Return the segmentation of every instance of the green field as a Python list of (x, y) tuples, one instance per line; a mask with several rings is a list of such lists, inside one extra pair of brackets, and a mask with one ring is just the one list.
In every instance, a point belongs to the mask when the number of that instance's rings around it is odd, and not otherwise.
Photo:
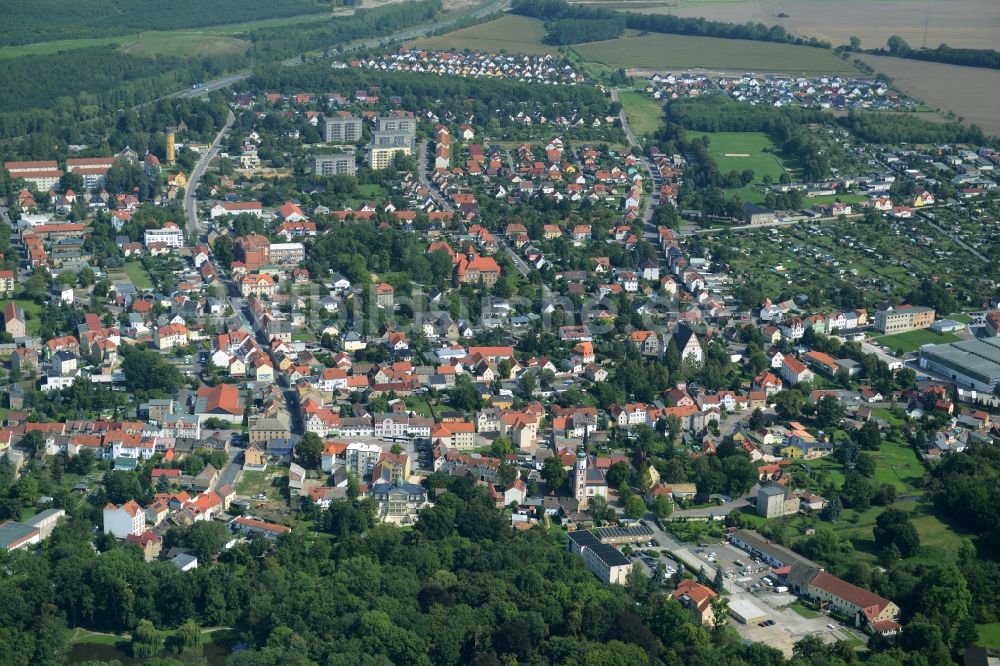
[(879, 343), (884, 345), (891, 350), (901, 350), (906, 353), (915, 351), (925, 344), (943, 344), (962, 340), (958, 336), (949, 333), (937, 334), (925, 328), (892, 335), (882, 336), (875, 339)]
[(133, 285), (138, 290), (153, 289), (153, 283), (148, 273), (139, 261), (131, 261), (125, 263), (125, 271)]
[(801, 73), (805, 74), (826, 73), (857, 73), (856, 69), (837, 57), (829, 50), (795, 45), (753, 41), (679, 35), (653, 34), (639, 36), (636, 32), (630, 31), (622, 38), (576, 45), (572, 47), (584, 60), (598, 62), (611, 67), (635, 68), (662, 71), (681, 68), (698, 68), (716, 70)]
[(619, 94), (619, 98), (624, 108), (630, 126), (636, 136), (652, 135), (661, 125), (664, 112), (662, 103), (645, 94), (637, 92), (624, 91)]
[(707, 136), (710, 142), (710, 152), (721, 173), (727, 173), (734, 170), (738, 172), (748, 169), (753, 171), (758, 182), (765, 176), (770, 176), (776, 182), (785, 171), (793, 169), (783, 158), (780, 150), (766, 133), (758, 132), (700, 132), (688, 131), (686, 136), (691, 139)]
[(788, 607), (794, 612), (803, 617), (809, 619), (815, 618), (820, 616), (820, 613), (806, 607), (799, 602), (795, 602)]
[(924, 472), (924, 468), (913, 449), (907, 445), (888, 441), (883, 443), (879, 451), (873, 454), (876, 458), (876, 464), (875, 481), (879, 483), (887, 483), (894, 486), (901, 493), (912, 492), (922, 479)]
[(419, 39), (409, 44), (409, 46), (434, 50), (474, 50), (490, 52), (501, 52), (544, 55), (557, 53), (557, 48), (542, 43), (545, 33), (544, 25), (540, 20), (514, 15), (506, 15), (498, 19), (459, 30), (442, 35)]
[(23, 45), (0, 47), (0, 59), (7, 59), (30, 55), (41, 55), (94, 46), (111, 45), (120, 46), (123, 51), (139, 55), (162, 55), (195, 56), (244, 52), (250, 46), (250, 42), (232, 36), (243, 35), (252, 29), (279, 27), (318, 20), (332, 15), (325, 13), (293, 17), (236, 23), (196, 29), (183, 29), (164, 31), (147, 31), (138, 36), (134, 34), (104, 37), (56, 40)]
[(979, 636), (978, 645), (996, 650), (1000, 650), (1000, 622), (996, 623), (977, 625)]

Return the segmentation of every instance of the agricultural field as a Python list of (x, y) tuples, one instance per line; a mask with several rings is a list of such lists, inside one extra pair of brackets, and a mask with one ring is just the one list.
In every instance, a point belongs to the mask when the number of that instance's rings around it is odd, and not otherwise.
[(622, 38), (576, 45), (571, 48), (584, 60), (601, 63), (609, 67), (661, 72), (689, 68), (708, 70), (746, 72), (750, 71), (813, 74), (859, 73), (856, 69), (827, 50), (811, 47), (744, 40), (665, 34), (640, 35), (634, 31), (629, 31)]
[(436, 50), (446, 50), (450, 49), (516, 53), (535, 55), (556, 54), (558, 48), (541, 43), (546, 33), (542, 21), (526, 17), (510, 15), (506, 15), (498, 19), (459, 30), (442, 35), (419, 39), (408, 45), (412, 47)]
[(636, 136), (652, 135), (661, 125), (664, 111), (661, 103), (647, 95), (637, 92), (620, 92), (620, 99), (625, 111), (630, 126)]
[(965, 123), (977, 125), (987, 134), (1000, 136), (1000, 116), (995, 112), (1000, 105), (1000, 71), (991, 69), (967, 67), (938, 63), (881, 56), (864, 55), (859, 57), (880, 72), (892, 77), (894, 85), (933, 108), (953, 113)]
[(997, 48), (996, 36), (1000, 30), (1000, 17), (994, 0), (951, 0), (947, 2), (919, 0), (786, 0), (780, 3), (762, 3), (755, 0), (613, 0), (581, 3), (593, 7), (599, 6), (650, 14), (671, 14), (682, 17), (698, 17), (735, 23), (758, 22), (768, 25), (780, 25), (793, 34), (827, 40), (835, 46), (848, 43), (851, 36), (859, 36), (863, 49), (884, 46), (887, 36), (897, 34), (916, 47), (923, 42), (926, 19), (927, 28), (926, 43), (932, 48), (943, 42), (953, 47), (978, 48)]
[(884, 345), (891, 350), (901, 350), (907, 353), (915, 351), (925, 344), (942, 344), (960, 341), (960, 337), (950, 333), (939, 334), (927, 329), (922, 329), (897, 334), (878, 337), (876, 341)]
[(685, 133), (689, 139), (708, 136), (710, 143), (710, 152), (720, 172), (727, 173), (734, 170), (740, 172), (749, 169), (753, 171), (758, 183), (765, 176), (770, 176), (776, 183), (785, 170), (791, 170), (786, 163), (780, 150), (766, 133), (758, 132), (714, 132), (710, 133), (689, 131)]

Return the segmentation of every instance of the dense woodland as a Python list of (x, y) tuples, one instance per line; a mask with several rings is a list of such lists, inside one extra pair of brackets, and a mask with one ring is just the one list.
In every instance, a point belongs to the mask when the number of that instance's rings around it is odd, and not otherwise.
[[(626, 28), (648, 32), (800, 44), (824, 47), (829, 47), (828, 43), (813, 38), (805, 39), (793, 36), (779, 25), (769, 26), (759, 23), (739, 24), (707, 20), (703, 18), (682, 18), (668, 14), (645, 14), (630, 12), (616, 12), (606, 9), (571, 5), (563, 0), (515, 0), (512, 9), (513, 13), (547, 21), (548, 39), (552, 44), (567, 44), (579, 42), (556, 40), (576, 38), (580, 41), (593, 41), (597, 35), (610, 30), (616, 17), (624, 17)], [(584, 21), (590, 21), (603, 26), (589, 30), (577, 24)], [(574, 20), (569, 31), (562, 23), (570, 19)], [(596, 39), (607, 39), (611, 37), (596, 37)]]
[(177, 0), (170, 2), (155, 0), (79, 0), (69, 3), (62, 0), (5, 0), (4, 5), (4, 29), (0, 34), (0, 45), (25, 44), (53, 40), (115, 36), (151, 30), (165, 30), (197, 27), (293, 16), (328, 11), (333, 7), (354, 5), (354, 0), (214, 0), (210, 3), (199, 0)]

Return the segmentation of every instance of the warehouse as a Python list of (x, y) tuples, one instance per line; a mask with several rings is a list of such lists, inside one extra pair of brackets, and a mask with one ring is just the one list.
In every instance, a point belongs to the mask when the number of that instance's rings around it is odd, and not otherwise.
[(579, 554), (599, 579), (607, 583), (615, 583), (624, 585), (627, 577), (632, 567), (632, 562), (612, 545), (602, 543), (588, 530), (579, 530), (568, 533), (567, 546), (569, 552)]
[(1000, 383), (1000, 338), (986, 338), (946, 344), (922, 346), (920, 350), (920, 367), (954, 381), (960, 388), (970, 388), (977, 391), (992, 392)]
[(762, 610), (750, 601), (740, 598), (734, 598), (729, 601), (728, 607), (729, 615), (734, 619), (746, 625), (756, 625), (767, 620), (768, 616), (767, 612)]

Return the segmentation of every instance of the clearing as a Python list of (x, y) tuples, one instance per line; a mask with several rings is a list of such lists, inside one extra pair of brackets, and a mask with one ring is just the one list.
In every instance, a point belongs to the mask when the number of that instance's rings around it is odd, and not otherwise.
[(575, 45), (571, 48), (584, 60), (602, 63), (609, 67), (620, 67), (662, 72), (682, 68), (697, 68), (707, 70), (778, 72), (813, 74), (821, 73), (830, 74), (844, 73), (857, 74), (857, 70), (828, 50), (803, 46), (754, 41), (667, 34), (640, 35), (634, 31), (627, 31), (623, 38)]
[(624, 108), (630, 126), (636, 136), (652, 135), (661, 125), (664, 111), (662, 103), (643, 93), (630, 91), (622, 91), (618, 96)]
[(996, 650), (1000, 650), (1000, 622), (995, 623), (977, 625), (979, 636), (978, 644), (982, 646)]
[(153, 288), (153, 283), (147, 271), (139, 261), (131, 261), (125, 263), (125, 272), (135, 288), (140, 291)]
[(963, 339), (951, 333), (937, 334), (925, 328), (897, 334), (878, 337), (874, 340), (892, 350), (901, 350), (906, 353), (915, 351), (925, 344), (942, 344), (959, 341)]
[(765, 176), (770, 176), (776, 182), (788, 168), (780, 150), (766, 133), (758, 132), (703, 132), (687, 131), (688, 138), (697, 138), (708, 136), (710, 143), (710, 152), (718, 167), (720, 172), (724, 174), (734, 170), (738, 172), (748, 169), (753, 171), (758, 182)]
[(442, 35), (419, 39), (408, 45), (412, 47), (434, 50), (476, 50), (480, 51), (518, 53), (534, 55), (556, 54), (558, 48), (541, 43), (546, 33), (542, 21), (526, 17), (511, 15), (506, 15), (498, 19), (459, 30)]

